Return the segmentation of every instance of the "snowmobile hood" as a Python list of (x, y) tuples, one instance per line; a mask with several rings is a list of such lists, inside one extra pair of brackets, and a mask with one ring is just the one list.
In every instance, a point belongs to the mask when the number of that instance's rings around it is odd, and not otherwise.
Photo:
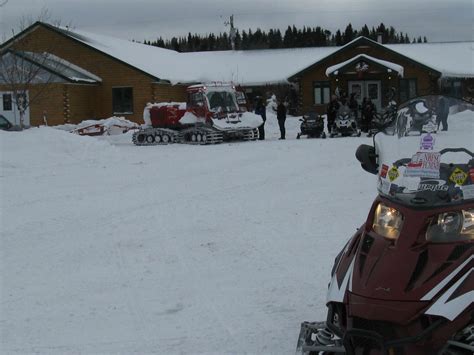
[[(434, 217), (444, 213), (453, 211), (452, 207), (433, 209), (417, 209), (394, 203), (383, 197), (378, 197), (374, 202), (365, 226), (353, 237), (337, 260), (328, 296), (328, 302), (349, 302), (351, 315), (363, 318), (383, 319), (400, 323), (407, 322), (422, 310), (428, 314), (437, 315), (452, 319), (469, 307), (474, 297), (474, 272), (473, 239), (463, 239), (452, 241), (428, 241), (425, 235)], [(381, 204), (397, 210), (404, 216), (399, 236), (395, 239), (384, 236), (374, 230), (377, 208)], [(458, 210), (474, 209), (474, 202), (458, 207)], [(381, 316), (381, 310), (386, 310), (385, 315)], [(406, 305), (400, 309), (400, 304)]]

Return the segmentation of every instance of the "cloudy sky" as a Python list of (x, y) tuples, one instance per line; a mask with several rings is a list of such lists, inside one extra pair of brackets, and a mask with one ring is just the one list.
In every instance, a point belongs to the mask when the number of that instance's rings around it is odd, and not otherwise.
[(223, 23), (233, 13), (235, 25), (239, 30), (279, 28), (283, 30), (289, 25), (304, 26), (320, 26), (334, 32), (339, 28), (343, 30), (349, 22), (357, 29), (366, 24), (371, 27), (382, 22), (386, 25), (392, 25), (399, 31), (406, 32), (411, 36), (427, 36), (429, 41), (446, 41), (473, 40), (473, 0), (0, 0), (0, 30), (3, 38), (11, 36), (12, 30), (17, 32), (23, 19), (36, 19), (47, 10), (49, 21), (71, 26), (78, 29), (130, 39), (143, 40), (185, 35), (189, 32), (202, 34), (223, 32), (229, 30)]

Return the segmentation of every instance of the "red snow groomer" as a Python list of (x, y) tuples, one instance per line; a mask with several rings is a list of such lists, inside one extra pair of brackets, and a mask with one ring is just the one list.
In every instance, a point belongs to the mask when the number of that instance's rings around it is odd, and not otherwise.
[(145, 125), (138, 131), (133, 134), (132, 142), (136, 145), (153, 145), (174, 143), (205, 144), (215, 144), (230, 140), (256, 140), (258, 136), (258, 128), (263, 122), (260, 116), (250, 112), (245, 112), (241, 107), (242, 95), (238, 93), (234, 86), (229, 84), (201, 84), (187, 87), (187, 103), (176, 103), (172, 102), (152, 104), (148, 104), (144, 111), (144, 117)]

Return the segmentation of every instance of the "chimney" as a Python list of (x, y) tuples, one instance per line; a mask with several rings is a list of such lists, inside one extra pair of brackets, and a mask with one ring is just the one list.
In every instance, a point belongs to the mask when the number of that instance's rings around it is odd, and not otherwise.
[(377, 42), (381, 44), (383, 44), (383, 33), (379, 32), (377, 34)]

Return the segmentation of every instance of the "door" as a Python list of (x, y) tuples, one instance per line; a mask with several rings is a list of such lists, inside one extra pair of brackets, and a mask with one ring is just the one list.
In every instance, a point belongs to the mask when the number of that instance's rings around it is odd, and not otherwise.
[(380, 111), (382, 107), (381, 92), (381, 85), (380, 81), (366, 81), (365, 83), (366, 87), (366, 91), (367, 95), (366, 96), (370, 98), (374, 104), (378, 112), (379, 111)]
[(359, 105), (361, 105), (363, 97), (365, 96), (363, 86), (364, 86), (364, 82), (362, 81), (349, 81), (349, 98), (352, 93), (355, 93), (355, 97)]
[[(16, 126), (20, 126), (20, 113), (13, 96), (13, 92), (0, 92), (0, 113), (7, 118), (12, 125)], [(30, 126), (29, 107), (27, 106), (24, 117), (24, 126)], [(23, 100), (28, 100), (28, 93), (27, 91), (26, 96)]]
[(372, 81), (348, 81), (349, 90), (349, 94), (354, 93), (356, 94), (356, 98), (359, 104), (360, 105), (364, 97), (370, 98), (374, 104), (377, 110), (380, 111), (382, 103), (381, 96), (381, 81), (370, 80)]

